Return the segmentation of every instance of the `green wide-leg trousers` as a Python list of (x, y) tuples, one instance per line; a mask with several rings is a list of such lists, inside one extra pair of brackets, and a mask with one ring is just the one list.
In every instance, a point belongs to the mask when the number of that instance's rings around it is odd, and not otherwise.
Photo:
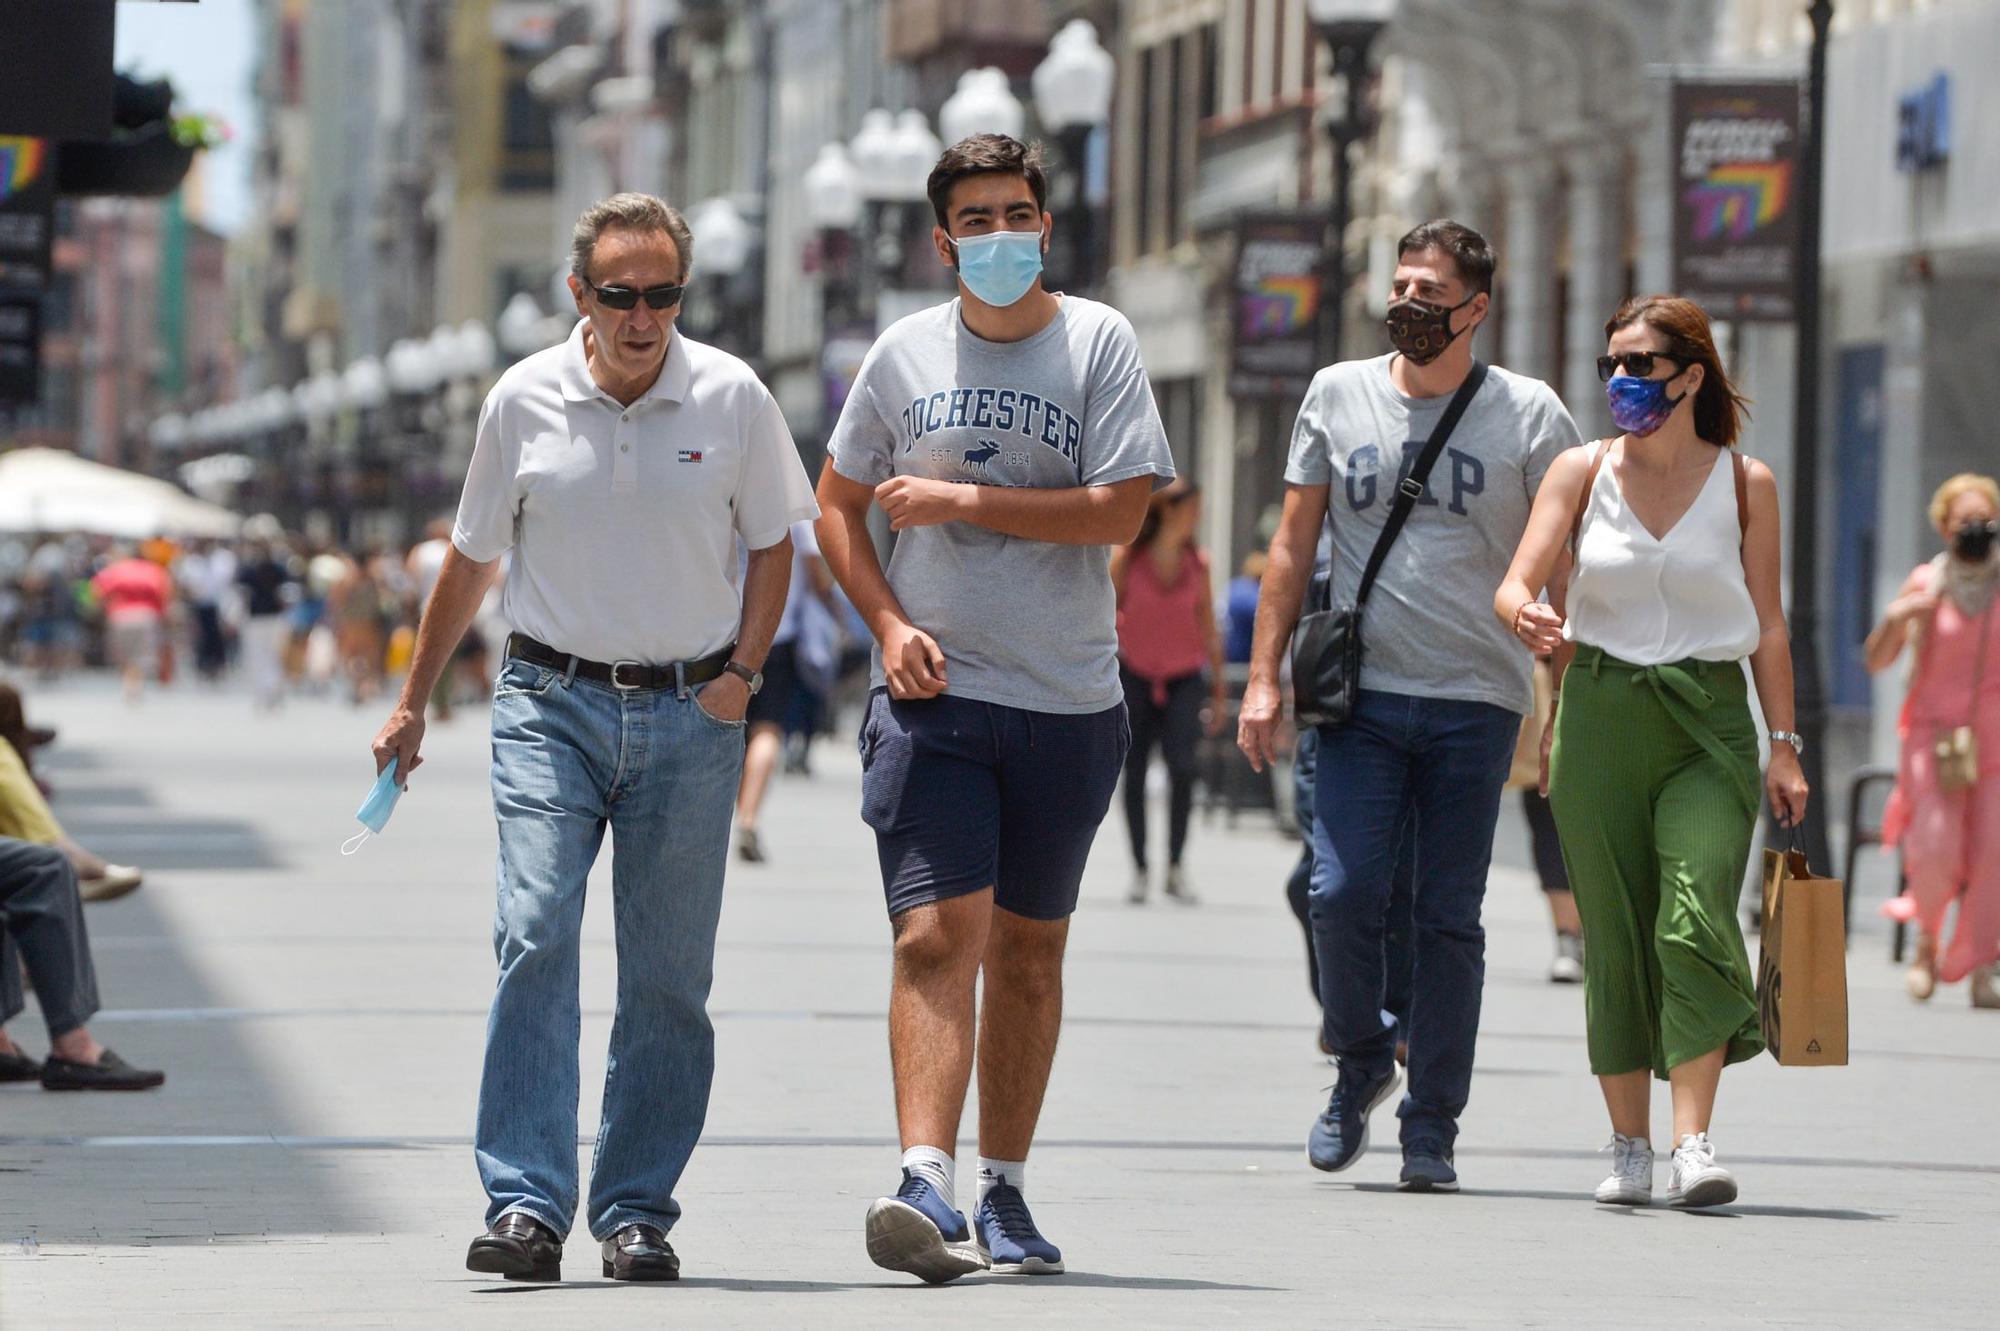
[(1761, 799), (1756, 736), (1741, 664), (1692, 661), (1640, 668), (1583, 645), (1563, 680), (1551, 766), (1551, 802), (1585, 936), (1585, 1003), (1591, 1072), (1601, 1076), (1650, 1068), (1662, 1079), (1673, 1066), (1725, 1046), (1728, 1064), (1751, 1058), (1762, 1050), (1752, 971), (1736, 913)]

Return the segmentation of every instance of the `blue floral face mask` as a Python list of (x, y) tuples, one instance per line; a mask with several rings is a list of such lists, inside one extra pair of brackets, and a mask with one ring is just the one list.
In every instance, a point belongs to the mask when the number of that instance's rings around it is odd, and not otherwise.
[(1619, 374), (1607, 382), (1606, 389), (1611, 417), (1621, 431), (1640, 438), (1650, 435), (1662, 426), (1685, 396), (1685, 392), (1668, 399), (1666, 392), (1667, 381)]
[(341, 845), (342, 855), (351, 855), (372, 836), (381, 833), (390, 817), (403, 789), (395, 780), (399, 761), (394, 757), (379, 775), (356, 814), (356, 818), (365, 829)]
[(958, 257), (957, 272), (969, 291), (985, 304), (996, 307), (1012, 306), (1027, 294), (1043, 271), (1042, 234), (1039, 229), (1035, 233), (1000, 231), (950, 240)]

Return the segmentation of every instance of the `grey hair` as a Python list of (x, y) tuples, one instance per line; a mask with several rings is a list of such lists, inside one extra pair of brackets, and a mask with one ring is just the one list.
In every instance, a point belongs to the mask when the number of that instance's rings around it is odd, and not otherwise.
[(680, 212), (655, 196), (637, 192), (622, 192), (599, 201), (585, 210), (575, 224), (572, 235), (571, 266), (573, 274), (584, 279), (597, 241), (606, 229), (621, 228), (644, 232), (665, 232), (674, 242), (681, 265), (681, 278), (685, 282), (691, 265), (693, 247), (691, 231)]

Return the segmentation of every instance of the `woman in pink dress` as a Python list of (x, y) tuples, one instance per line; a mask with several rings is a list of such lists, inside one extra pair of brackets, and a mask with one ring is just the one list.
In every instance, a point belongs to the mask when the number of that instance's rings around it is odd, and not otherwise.
[[(2000, 953), (2000, 613), (1995, 606), (2000, 578), (2000, 487), (1991, 477), (1966, 473), (1945, 482), (1931, 501), (1929, 515), (1946, 544), (1946, 552), (1912, 572), (1865, 646), (1870, 672), (1886, 669), (1900, 654), (1907, 639), (1915, 638), (1915, 663), (1900, 723), (1902, 752), (1897, 786), (1884, 818), (1884, 843), (1901, 846), (1908, 889), (1883, 907), (1886, 916), (1918, 925), (1917, 957), (1906, 978), (1910, 994), (1919, 1001), (1930, 998), (1937, 982), (1971, 977), (1971, 1001), (1976, 1008), (2000, 1007), (1993, 966)], [(1949, 944), (1940, 949), (1945, 915), (1955, 898), (1960, 903)]]
[(1128, 901), (1144, 903), (1148, 885), (1146, 786), (1152, 751), (1157, 746), (1165, 757), (1170, 784), (1167, 896), (1186, 905), (1195, 898), (1180, 868), (1192, 806), (1200, 731), (1215, 734), (1226, 709), (1222, 644), (1213, 606), (1208, 559), (1195, 540), (1200, 514), (1199, 490), (1183, 478), (1154, 494), (1137, 540), (1112, 554), (1111, 575), (1116, 593), (1120, 670), (1132, 735), (1124, 772), (1124, 802), (1135, 868)]

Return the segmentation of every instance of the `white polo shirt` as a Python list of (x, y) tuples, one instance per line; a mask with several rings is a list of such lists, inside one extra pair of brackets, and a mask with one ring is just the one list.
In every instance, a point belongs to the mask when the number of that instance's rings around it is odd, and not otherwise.
[(673, 332), (661, 372), (651, 389), (627, 408), (596, 386), (588, 373), (581, 320), (565, 344), (533, 354), (507, 370), (486, 398), (453, 535), (454, 546), (469, 559), (487, 563), (512, 548), (501, 608), (509, 626), (562, 651), (592, 660), (662, 663), (705, 656), (735, 641), (741, 618), (737, 540), (753, 551), (777, 545), (794, 522), (817, 517), (812, 488), (781, 412), (771, 394), (742, 360)]

